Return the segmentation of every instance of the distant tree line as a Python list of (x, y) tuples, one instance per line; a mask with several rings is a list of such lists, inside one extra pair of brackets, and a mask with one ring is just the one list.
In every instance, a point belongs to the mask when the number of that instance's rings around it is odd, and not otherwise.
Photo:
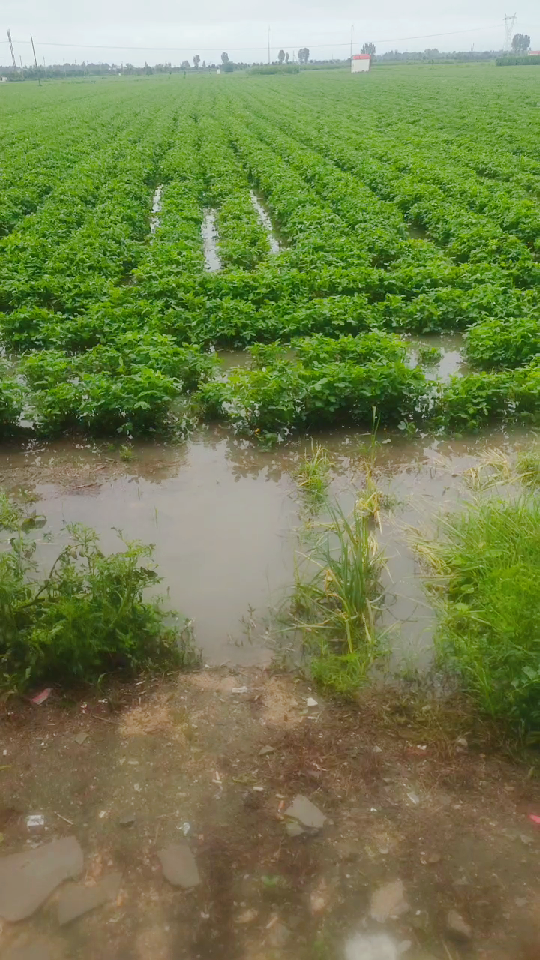
[[(0, 74), (13, 81), (83, 77), (88, 76), (174, 74), (192, 72), (215, 71), (218, 67), (226, 74), (238, 69), (270, 67), (284, 68), (294, 66), (289, 53), (281, 49), (274, 64), (233, 62), (226, 51), (222, 53), (220, 63), (208, 63), (195, 53), (191, 61), (184, 59), (180, 66), (169, 63), (160, 63), (153, 65), (136, 66), (130, 63), (115, 64), (103, 63), (55, 64), (48, 66), (28, 67), (14, 69), (13, 66), (0, 66)], [(532, 65), (538, 58), (527, 56), (530, 45), (530, 36), (516, 33), (512, 41), (512, 55), (499, 51), (467, 51), (441, 52), (435, 48), (428, 48), (423, 51), (404, 51), (392, 50), (377, 55), (375, 43), (365, 41), (360, 52), (371, 55), (375, 63), (456, 62), (471, 62), (492, 60), (496, 58), (499, 65), (525, 64)], [(310, 59), (312, 53), (308, 47), (303, 47), (296, 52), (298, 63), (303, 69), (323, 69), (344, 67), (351, 64), (350, 58), (342, 59), (333, 58), (320, 60)]]

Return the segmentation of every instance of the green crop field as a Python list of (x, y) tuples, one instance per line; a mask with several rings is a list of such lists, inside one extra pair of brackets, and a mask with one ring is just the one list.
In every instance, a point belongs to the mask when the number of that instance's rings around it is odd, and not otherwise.
[[(367, 76), (335, 71), (263, 76), (246, 75), (93, 79), (89, 81), (7, 84), (0, 90), (0, 323), (4, 354), (0, 385), (0, 430), (3, 436), (23, 430), (45, 437), (78, 431), (90, 435), (141, 435), (185, 422), (222, 420), (246, 435), (280, 440), (292, 432), (347, 423), (372, 424), (374, 407), (382, 423), (468, 431), (491, 420), (538, 419), (540, 407), (540, 72), (530, 67), (465, 66), (377, 67)], [(445, 382), (430, 377), (413, 359), (411, 335), (462, 331), (468, 373)], [(218, 350), (249, 350), (251, 359), (223, 377)], [(215, 269), (209, 269), (202, 226), (216, 234)], [(261, 215), (261, 207), (270, 216), (278, 250)]]

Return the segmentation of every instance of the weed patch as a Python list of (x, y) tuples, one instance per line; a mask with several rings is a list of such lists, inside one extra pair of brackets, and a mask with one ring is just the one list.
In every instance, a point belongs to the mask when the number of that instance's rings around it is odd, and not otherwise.
[(382, 650), (376, 627), (376, 621), (382, 602), (380, 579), (384, 561), (370, 530), (369, 513), (358, 503), (349, 517), (337, 506), (330, 506), (328, 523), (321, 524), (321, 530), (311, 548), (298, 564), (294, 591), (290, 605), (290, 622), (300, 635), (313, 678), (323, 687), (342, 695), (351, 695), (366, 678), (369, 669)]
[(105, 556), (94, 532), (78, 524), (68, 525), (69, 543), (60, 552), (47, 576), (39, 577), (32, 529), (42, 524), (34, 517), (26, 518), (19, 507), (2, 495), (0, 499), (0, 525), (5, 532), (0, 559), (0, 684), (5, 687), (19, 690), (38, 682), (65, 683), (96, 682), (104, 675), (117, 671), (127, 676), (144, 669), (187, 666), (196, 659), (190, 644), (181, 637), (176, 629), (167, 625), (167, 616), (159, 601), (143, 599), (144, 590), (161, 582), (152, 562), (152, 547), (136, 542), (125, 542), (123, 551)]
[(440, 621), (437, 640), (443, 660), (458, 674), (466, 690), (485, 713), (531, 733), (540, 733), (540, 593), (538, 586), (540, 575), (540, 500), (532, 493), (504, 502), (495, 498), (468, 505), (463, 512), (442, 519), (439, 540), (420, 543), (420, 552), (429, 562), (432, 573), (430, 588), (440, 602)]

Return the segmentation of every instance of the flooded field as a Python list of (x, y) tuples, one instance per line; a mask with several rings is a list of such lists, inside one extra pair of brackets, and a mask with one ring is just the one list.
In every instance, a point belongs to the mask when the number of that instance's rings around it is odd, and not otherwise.
[[(259, 663), (270, 659), (276, 640), (272, 614), (287, 595), (294, 578), (295, 555), (305, 518), (295, 477), (302, 455), (311, 449), (311, 439), (302, 438), (267, 452), (218, 428), (201, 431), (183, 445), (135, 443), (126, 461), (118, 449), (105, 444), (31, 443), (24, 447), (5, 446), (0, 454), (0, 484), (7, 490), (22, 491), (40, 498), (35, 509), (44, 513), (54, 541), (39, 546), (44, 564), (53, 561), (64, 524), (78, 520), (98, 530), (106, 549), (118, 548), (117, 529), (126, 537), (156, 544), (155, 556), (171, 607), (194, 621), (196, 641), (208, 663)], [(332, 460), (332, 491), (348, 509), (364, 483), (366, 448), (373, 459), (375, 480), (396, 506), (384, 516), (379, 538), (387, 557), (386, 600), (383, 622), (393, 654), (392, 663), (396, 669), (413, 669), (429, 663), (433, 620), (409, 540), (411, 527), (428, 527), (431, 517), (469, 492), (460, 475), (477, 465), (488, 448), (499, 447), (511, 457), (532, 440), (531, 432), (519, 430), (490, 432), (468, 440), (440, 440), (426, 436), (407, 437), (397, 433), (381, 433), (373, 448), (370, 435), (356, 430), (318, 436)]]

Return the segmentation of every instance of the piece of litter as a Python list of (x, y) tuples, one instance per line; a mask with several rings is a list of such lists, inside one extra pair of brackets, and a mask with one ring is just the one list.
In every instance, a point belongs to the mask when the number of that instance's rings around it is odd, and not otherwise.
[(52, 692), (52, 688), (45, 688), (45, 689), (34, 697), (30, 699), (33, 704), (40, 705), (48, 699)]
[(36, 815), (29, 815), (26, 819), (26, 823), (27, 827), (31, 828), (42, 827), (44, 824), (44, 816), (40, 814)]
[(531, 814), (530, 813), (529, 818), (533, 823), (540, 825), (540, 816), (537, 816), (533, 814)]
[(141, 787), (139, 783), (135, 783), (133, 786), (135, 791), (137, 792), (141, 792)]
[(107, 815), (107, 811), (105, 810), (101, 810), (99, 813), (99, 818), (102, 819), (106, 817)]
[(135, 766), (139, 765), (139, 761), (135, 759), (130, 759), (126, 762), (130, 765)]
[(259, 756), (266, 756), (274, 752), (275, 752), (275, 748), (269, 745), (262, 747), (259, 752)]
[(248, 690), (247, 686), (240, 686), (242, 687), (238, 687), (232, 688), (231, 692), (234, 694), (243, 694), (248, 692)]
[(311, 697), (307, 698), (307, 706), (310, 707), (314, 707), (318, 706), (318, 703), (314, 698)]
[(381, 748), (377, 745), (373, 747), (373, 751), (371, 752), (378, 754), (383, 752)]
[(189, 822), (184, 822), (182, 826), (182, 831), (185, 837), (190, 833), (191, 827), (191, 826)]
[(88, 738), (89, 734), (85, 732), (80, 732), (79, 734), (75, 735), (73, 739), (77, 744), (82, 745), (85, 741)]
[(252, 788), (254, 792), (263, 792), (264, 788), (261, 786), (255, 786)]

